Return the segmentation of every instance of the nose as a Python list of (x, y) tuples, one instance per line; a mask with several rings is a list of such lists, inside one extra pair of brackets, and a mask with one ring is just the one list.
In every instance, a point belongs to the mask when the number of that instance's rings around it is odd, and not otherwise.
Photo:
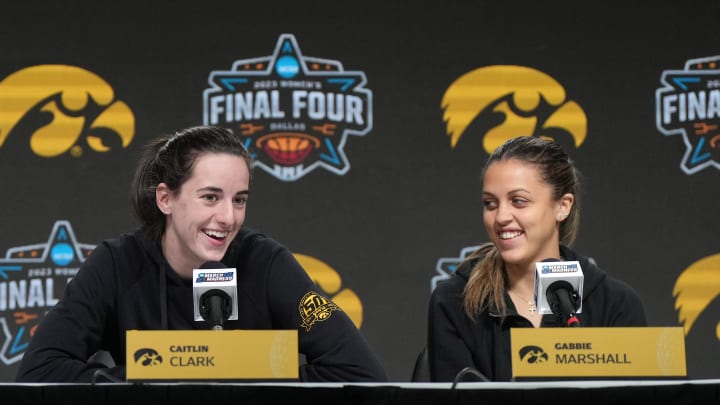
[(216, 219), (220, 224), (227, 225), (233, 225), (235, 222), (235, 208), (231, 199), (224, 199), (221, 203), (217, 205), (217, 209), (215, 215)]
[(513, 216), (512, 215), (512, 208), (506, 204), (501, 204), (497, 207), (496, 212), (495, 221), (500, 224), (506, 224), (512, 221)]

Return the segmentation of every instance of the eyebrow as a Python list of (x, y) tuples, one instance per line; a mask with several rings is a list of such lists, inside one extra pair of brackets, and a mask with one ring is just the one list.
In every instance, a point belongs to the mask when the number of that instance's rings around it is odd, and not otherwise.
[[(199, 192), (213, 192), (221, 194), (223, 193), (223, 190), (220, 188), (212, 186), (206, 186), (208, 187), (204, 187), (197, 190)], [(234, 194), (237, 195), (247, 195), (249, 194), (249, 190), (243, 190), (236, 193)]]
[[(522, 188), (519, 188), (511, 190), (507, 193), (509, 195), (514, 194), (520, 192), (530, 193), (530, 191), (526, 189)], [(496, 194), (483, 190), (482, 194), (493, 195), (493, 196)]]

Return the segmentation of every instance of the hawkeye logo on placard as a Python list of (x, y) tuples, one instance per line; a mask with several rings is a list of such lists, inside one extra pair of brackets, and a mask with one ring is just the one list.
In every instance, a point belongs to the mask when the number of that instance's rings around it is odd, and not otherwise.
[(340, 61), (303, 56), (294, 35), (284, 34), (279, 37), (274, 53), (270, 56), (237, 60), (230, 70), (212, 71), (208, 80), (211, 87), (205, 90), (203, 120), (206, 125), (218, 125), (237, 129), (244, 139), (245, 144), (253, 156), (256, 166), (283, 181), (295, 181), (317, 168), (322, 168), (339, 175), (344, 175), (350, 168), (344, 149), (348, 135), (362, 136), (372, 129), (372, 92), (365, 88), (366, 78), (362, 71), (345, 71)]
[(59, 65), (37, 65), (15, 72), (0, 81), (0, 148), (7, 147), (8, 139), (12, 139), (13, 144), (22, 144), (29, 138), (29, 148), (39, 157), (50, 158), (69, 153), (72, 157), (81, 157), (87, 148), (96, 152), (107, 152), (114, 149), (127, 148), (134, 136), (135, 118), (127, 104), (116, 99), (113, 88), (96, 74), (75, 66)]
[(489, 154), (505, 141), (518, 136), (537, 136), (562, 141), (569, 140), (575, 147), (579, 147), (585, 140), (587, 132), (587, 116), (578, 103), (567, 99), (566, 92), (562, 85), (546, 74), (528, 67), (507, 65), (498, 65), (479, 68), (469, 72), (456, 79), (447, 89), (441, 101), (441, 107), (444, 111), (443, 119), (446, 123), (446, 132), (450, 139), (451, 147), (455, 147), (470, 125), (478, 121), (483, 129), (483, 148)]
[(720, 56), (687, 60), (682, 70), (667, 70), (663, 72), (660, 81), (664, 85), (656, 90), (656, 124), (658, 131), (667, 136), (681, 135), (684, 141), (686, 150), (680, 166), (685, 173), (690, 175), (709, 167), (720, 169)]
[(540, 347), (532, 345), (522, 347), (519, 351), (519, 355), (520, 361), (530, 364), (539, 363), (543, 363), (549, 360), (548, 354)]
[(39, 321), (46, 311), (55, 305), (61, 296), (66, 284), (76, 273), (80, 264), (90, 255), (96, 245), (78, 243), (69, 222), (61, 220), (55, 222), (47, 242), (14, 247), (7, 250), (5, 258), (0, 259), (0, 324), (4, 338), (0, 355), (0, 359), (6, 366), (20, 361), (36, 328)]
[(163, 359), (161, 355), (154, 349), (150, 348), (141, 348), (136, 351), (133, 355), (135, 363), (145, 367), (148, 366), (155, 366), (159, 365), (163, 363)]
[(338, 272), (326, 263), (316, 258), (307, 255), (295, 253), (294, 257), (305, 270), (308, 275), (320, 289), (331, 301), (324, 298), (315, 293), (309, 292), (302, 298), (299, 307), (301, 318), (305, 321), (304, 326), (309, 330), (315, 322), (329, 318), (334, 310), (340, 309), (348, 315), (358, 329), (362, 326), (363, 318), (363, 307), (359, 296), (353, 291), (347, 288), (342, 288), (342, 280)]

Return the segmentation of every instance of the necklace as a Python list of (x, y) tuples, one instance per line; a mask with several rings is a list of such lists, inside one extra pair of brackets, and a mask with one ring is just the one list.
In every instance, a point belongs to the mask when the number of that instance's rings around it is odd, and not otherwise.
[(528, 303), (528, 310), (530, 314), (530, 315), (534, 315), (537, 310), (535, 304), (532, 300), (529, 300), (520, 296), (520, 295), (510, 290), (508, 290), (509, 293), (513, 295), (519, 299)]

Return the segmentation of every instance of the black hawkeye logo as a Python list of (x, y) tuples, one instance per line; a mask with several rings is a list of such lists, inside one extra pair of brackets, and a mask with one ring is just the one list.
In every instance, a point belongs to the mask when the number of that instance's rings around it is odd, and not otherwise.
[(136, 364), (143, 366), (156, 366), (162, 364), (163, 360), (162, 356), (155, 350), (151, 348), (142, 348), (137, 350), (134, 354), (134, 359)]
[(522, 362), (530, 364), (541, 363), (548, 361), (549, 357), (547, 353), (539, 346), (530, 345), (522, 347), (519, 351), (519, 355)]

